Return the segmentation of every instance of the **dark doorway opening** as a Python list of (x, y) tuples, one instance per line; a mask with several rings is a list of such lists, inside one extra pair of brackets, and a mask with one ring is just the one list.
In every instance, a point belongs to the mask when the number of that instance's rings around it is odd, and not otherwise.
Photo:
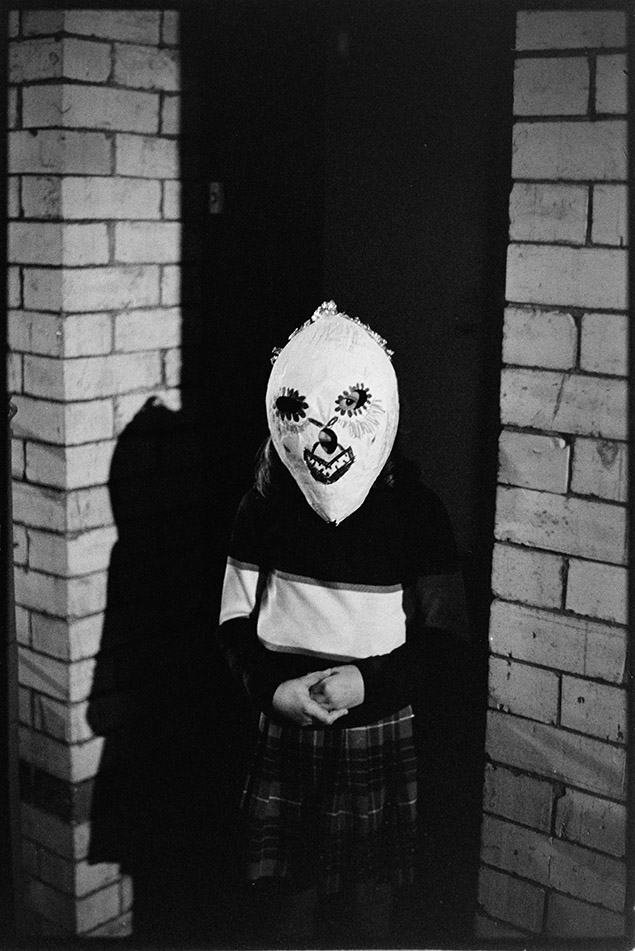
[[(266, 434), (264, 399), (270, 352), (324, 300), (334, 298), (342, 310), (371, 324), (393, 348), (404, 408), (404, 447), (449, 509), (462, 554), (472, 614), (473, 645), (463, 652), (431, 643), (429, 670), (418, 704), (422, 807), (420, 879), (412, 903), (403, 916), (399, 943), (404, 947), (455, 947), (469, 942), (476, 898), (485, 707), (486, 649), (498, 422), (498, 392), (510, 167), (513, 10), (495, 0), (487, 5), (445, 0), (358, 3), (345, 0), (216, 0), (212, 5), (185, 7), (182, 14), (184, 246), (202, 251), (203, 286), (199, 304), (193, 291), (198, 268), (184, 269), (183, 414), (198, 406), (203, 479), (196, 493), (196, 537), (186, 557), (199, 584), (198, 666), (172, 763), (157, 763), (152, 793), (162, 834), (135, 869), (143, 899), (135, 903), (135, 938), (169, 946), (205, 942), (206, 947), (254, 947), (249, 891), (241, 882), (237, 800), (248, 747), (250, 712), (211, 644), (231, 523), (238, 502), (251, 483), (255, 450)], [(197, 313), (203, 330), (190, 330), (188, 314)]]

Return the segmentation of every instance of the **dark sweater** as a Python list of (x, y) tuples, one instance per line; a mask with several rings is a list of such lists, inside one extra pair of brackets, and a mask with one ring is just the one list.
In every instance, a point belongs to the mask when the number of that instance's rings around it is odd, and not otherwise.
[(219, 644), (236, 677), (242, 682), (255, 705), (270, 715), (272, 697), (280, 682), (348, 662), (357, 665), (364, 679), (364, 701), (328, 729), (350, 727), (375, 721), (408, 705), (421, 675), (424, 639), (431, 630), (464, 638), (466, 629), (464, 599), (457, 552), (449, 520), (437, 496), (418, 484), (399, 489), (375, 486), (361, 507), (338, 525), (326, 523), (308, 505), (299, 490), (282, 497), (265, 498), (254, 488), (243, 498), (237, 514), (229, 549), (218, 636)]

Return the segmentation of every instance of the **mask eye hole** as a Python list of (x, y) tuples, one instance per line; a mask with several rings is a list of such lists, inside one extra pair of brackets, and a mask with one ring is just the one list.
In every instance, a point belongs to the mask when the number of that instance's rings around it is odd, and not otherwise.
[(300, 395), (298, 390), (285, 387), (275, 401), (275, 406), (277, 414), (281, 419), (298, 422), (300, 419), (305, 417), (305, 411), (308, 405), (305, 401), (305, 397)]
[(344, 416), (352, 416), (358, 414), (371, 401), (371, 394), (366, 386), (361, 383), (357, 383), (343, 392), (335, 401), (335, 407), (337, 412)]

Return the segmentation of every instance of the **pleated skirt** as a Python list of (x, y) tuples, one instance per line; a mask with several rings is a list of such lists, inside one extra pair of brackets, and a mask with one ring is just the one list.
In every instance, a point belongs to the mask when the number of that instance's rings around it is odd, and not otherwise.
[(399, 887), (413, 882), (416, 837), (417, 784), (412, 708), (408, 708), (368, 725), (346, 729), (339, 728), (309, 729), (279, 724), (260, 714), (255, 753), (243, 793), (242, 805), (247, 827), (247, 875), (250, 880), (283, 876), (298, 888), (316, 885), (324, 895), (388, 881)]

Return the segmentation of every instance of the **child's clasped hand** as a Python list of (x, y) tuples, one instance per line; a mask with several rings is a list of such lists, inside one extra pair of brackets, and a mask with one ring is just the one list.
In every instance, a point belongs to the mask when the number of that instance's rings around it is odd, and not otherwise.
[(349, 709), (362, 703), (364, 698), (364, 684), (362, 674), (356, 666), (350, 664), (311, 673), (302, 677), (286, 681), (279, 685), (273, 696), (273, 708), (281, 716), (300, 726), (310, 726), (316, 723), (328, 726), (347, 714)]

